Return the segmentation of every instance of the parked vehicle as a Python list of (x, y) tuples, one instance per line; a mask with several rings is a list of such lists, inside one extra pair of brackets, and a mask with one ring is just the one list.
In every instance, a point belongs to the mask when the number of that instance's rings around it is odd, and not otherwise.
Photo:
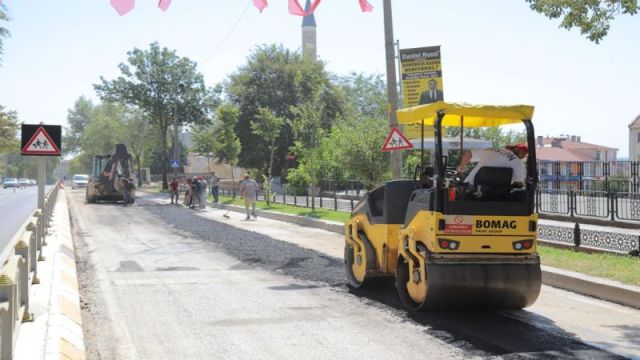
[(30, 186), (29, 179), (25, 178), (19, 178), (18, 181), (19, 187), (28, 187)]
[(8, 188), (12, 187), (14, 188), (19, 187), (18, 180), (15, 178), (5, 178), (3, 181), (3, 188)]
[(81, 188), (86, 188), (88, 182), (89, 176), (85, 174), (75, 174), (72, 179), (72, 189)]

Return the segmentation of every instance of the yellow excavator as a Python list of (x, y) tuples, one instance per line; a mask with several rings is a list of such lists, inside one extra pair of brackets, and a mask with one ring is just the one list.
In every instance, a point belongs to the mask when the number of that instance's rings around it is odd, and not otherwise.
[[(399, 124), (419, 125), (422, 130), (421, 162), (412, 179), (390, 181), (372, 190), (359, 201), (345, 227), (345, 241), (344, 259), (346, 272), (350, 285), (357, 288), (365, 286), (378, 277), (395, 277), (395, 284), (401, 301), (408, 310), (414, 311), (425, 308), (455, 307), (505, 309), (519, 309), (533, 304), (539, 295), (541, 283), (540, 261), (537, 252), (537, 216), (534, 203), (538, 177), (536, 165), (535, 136), (532, 122), (533, 106), (506, 106), (471, 105), (440, 102), (402, 109), (397, 112)], [(511, 168), (486, 167), (477, 172), (472, 186), (460, 179), (457, 172), (452, 170), (442, 146), (443, 133), (447, 127), (460, 128), (460, 151), (464, 150), (463, 136), (464, 128), (501, 126), (522, 123), (526, 130), (528, 151), (524, 184), (514, 188)], [(424, 137), (425, 127), (434, 133), (434, 154), (432, 165), (424, 162)]]

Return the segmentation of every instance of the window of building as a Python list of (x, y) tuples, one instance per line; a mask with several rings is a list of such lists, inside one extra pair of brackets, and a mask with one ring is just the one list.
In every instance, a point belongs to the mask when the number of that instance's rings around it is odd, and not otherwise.
[(637, 135), (637, 142), (640, 142), (640, 132), (638, 132)]
[(596, 161), (600, 161), (601, 159), (601, 153), (600, 151), (596, 151), (595, 158)]

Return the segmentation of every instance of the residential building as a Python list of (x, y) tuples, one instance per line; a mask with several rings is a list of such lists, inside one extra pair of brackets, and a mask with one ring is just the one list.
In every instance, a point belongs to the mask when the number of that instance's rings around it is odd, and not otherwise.
[(640, 115), (635, 118), (635, 119), (629, 126), (629, 161), (640, 161)]
[(618, 149), (602, 145), (582, 142), (581, 136), (571, 135), (559, 135), (561, 136), (549, 137), (538, 136), (536, 154), (538, 161), (553, 161), (576, 162), (601, 161), (616, 161)]

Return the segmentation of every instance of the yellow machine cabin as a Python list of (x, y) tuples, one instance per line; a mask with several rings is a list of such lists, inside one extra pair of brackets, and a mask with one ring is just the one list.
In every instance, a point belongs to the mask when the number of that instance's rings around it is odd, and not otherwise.
[[(391, 181), (373, 190), (360, 200), (345, 227), (345, 267), (350, 284), (355, 287), (365, 286), (371, 278), (382, 276), (394, 276), (398, 295), (407, 309), (416, 310), (425, 307), (464, 307), (521, 308), (531, 305), (538, 298), (541, 282), (540, 260), (536, 251), (537, 235), (537, 216), (535, 212), (534, 197), (538, 179), (536, 165), (534, 129), (531, 120), (534, 108), (530, 106), (479, 106), (438, 102), (397, 111), (399, 122), (405, 124), (419, 123), (421, 127), (433, 127), (435, 152), (434, 163), (428, 166), (423, 163), (416, 170), (414, 179)], [(522, 184), (512, 182), (518, 176), (512, 168), (486, 166), (470, 171), (472, 179), (462, 179), (449, 165), (443, 153), (442, 134), (445, 127), (459, 127), (462, 134), (465, 127), (498, 126), (517, 123), (523, 124), (527, 134), (528, 154), (524, 168), (525, 175)]]

